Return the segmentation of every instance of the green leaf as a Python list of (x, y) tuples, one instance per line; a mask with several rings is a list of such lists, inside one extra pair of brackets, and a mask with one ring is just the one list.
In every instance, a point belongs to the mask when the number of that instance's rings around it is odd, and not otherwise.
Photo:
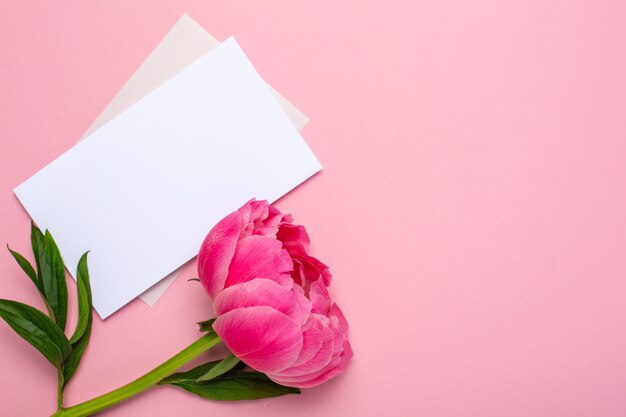
[(80, 258), (77, 269), (77, 281), (78, 303), (78, 320), (75, 331), (69, 342), (73, 344), (80, 339), (91, 325), (92, 313), (92, 299), (87, 260), (88, 251)]
[(43, 248), (38, 244), (37, 254), (39, 261), (39, 273), (43, 288), (45, 297), (51, 308), (54, 314), (54, 319), (61, 330), (64, 330), (67, 317), (67, 288), (65, 278), (65, 271), (64, 264), (57, 246), (50, 232), (46, 230), (43, 240)]
[[(177, 382), (191, 381), (195, 381), (214, 367), (221, 362), (221, 360), (217, 360), (202, 364), (188, 371), (173, 374), (164, 379), (159, 383), (164, 384), (171, 384)], [(241, 362), (234, 368), (237, 370), (242, 370), (246, 365)]]
[[(31, 275), (30, 271), (24, 270), (34, 282), (42, 298), (51, 319), (55, 322), (55, 317), (54, 312), (47, 299), (45, 293), (41, 276), (41, 273), (39, 257), (39, 253), (43, 252), (44, 248), (44, 235), (36, 225), (31, 221), (31, 243), (37, 270), (35, 271), (33, 267), (29, 264), (34, 273), (35, 280)], [(26, 266), (27, 270), (28, 266)]]
[(30, 306), (16, 301), (0, 299), (0, 317), (4, 319), (14, 331), (43, 354), (55, 367), (60, 368), (70, 353), (71, 348), (69, 342), (66, 337), (60, 329), (53, 321), (40, 311)]
[(44, 293), (43, 286), (37, 274), (31, 264), (20, 254), (10, 249), (7, 244), (7, 247), (22, 269), (29, 277), (33, 282), (37, 288), (43, 300), (49, 314), (54, 321), (54, 313), (51, 307), (48, 302)]
[(218, 365), (222, 361), (214, 361), (199, 366), (189, 371), (174, 374), (162, 380), (159, 384), (167, 384), (176, 386), (201, 397), (213, 400), (231, 401), (242, 400), (251, 400), (300, 393), (299, 389), (280, 385), (270, 380), (266, 375), (259, 372), (244, 371), (238, 366), (231, 370), (210, 380), (198, 382), (198, 378), (205, 374)]
[(230, 355), (220, 361), (214, 366), (196, 380), (196, 382), (208, 381), (217, 377), (224, 374), (234, 368), (240, 361), (236, 356), (231, 353)]
[(39, 280), (36, 272), (33, 267), (27, 259), (23, 256), (17, 252), (12, 250), (7, 243), (7, 248), (18, 264), (31, 280), (36, 287), (40, 292), (40, 293), (44, 291)]
[(199, 327), (199, 331), (204, 332), (214, 332), (214, 330), (212, 326), (216, 319), (217, 318), (213, 318), (202, 322), (198, 322)]
[(88, 251), (80, 258), (77, 269), (78, 303), (78, 320), (75, 331), (70, 340), (72, 350), (63, 367), (63, 388), (65, 387), (76, 371), (79, 365), (90, 339), (93, 318), (92, 307), (92, 298), (87, 261)]
[(44, 236), (40, 229), (31, 221), (31, 241), (34, 257), (36, 264), (38, 277), (38, 281), (41, 282), (41, 270), (39, 258), (39, 253), (43, 251), (44, 240)]
[(76, 342), (71, 344), (72, 350), (70, 354), (65, 362), (63, 366), (63, 375), (64, 379), (63, 384), (63, 389), (65, 387), (76, 371), (89, 342), (91, 331), (91, 318), (89, 321), (89, 325), (83, 334)]

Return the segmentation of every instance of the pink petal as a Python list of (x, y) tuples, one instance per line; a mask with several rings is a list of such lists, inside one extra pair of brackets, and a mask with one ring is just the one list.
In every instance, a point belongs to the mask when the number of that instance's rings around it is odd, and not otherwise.
[(240, 240), (237, 244), (235, 252), (231, 262), (225, 284), (226, 287), (260, 277), (270, 279), (286, 285), (291, 283), (290, 272), (294, 266), (289, 255), (282, 247), (281, 242), (273, 238), (264, 236), (253, 235)]
[(265, 373), (278, 372), (290, 366), (297, 358), (302, 348), (302, 334), (300, 325), (284, 314), (268, 306), (258, 306), (235, 309), (218, 317), (214, 323), (214, 329), (230, 350), (234, 354), (252, 368)]
[(303, 334), (303, 347), (297, 359), (292, 366), (298, 366), (312, 359), (322, 347), (324, 339), (323, 337), (324, 333), (324, 326), (320, 320), (314, 315), (312, 315), (302, 328)]
[(291, 377), (284, 377), (279, 375), (273, 374), (268, 375), (271, 379), (278, 383), (286, 386), (290, 386), (302, 388), (308, 388), (317, 386), (342, 373), (343, 373), (350, 359), (352, 358), (353, 354), (350, 344), (346, 340), (341, 353), (336, 356), (321, 370), (308, 375), (304, 375)]
[(252, 199), (242, 206), (238, 211), (240, 212), (241, 216), (242, 225), (240, 238), (244, 238), (254, 234), (255, 229), (263, 226), (263, 221), (268, 217), (269, 210), (267, 201), (259, 201)]
[[(274, 376), (282, 378), (289, 377), (294, 377), (299, 378), (304, 375), (309, 375), (322, 369), (327, 366), (333, 357), (335, 345), (335, 334), (329, 326), (329, 320), (324, 316), (313, 314), (310, 319), (318, 322), (319, 326), (315, 326), (304, 332), (303, 337), (303, 349), (298, 358), (292, 366), (280, 372), (274, 374)], [(317, 351), (311, 352), (313, 346), (317, 347)], [(315, 329), (311, 332), (310, 329)]]
[(310, 316), (311, 308), (311, 303), (302, 293), (294, 291), (288, 287), (271, 280), (262, 278), (256, 278), (249, 281), (228, 287), (217, 296), (214, 302), (214, 309), (217, 314), (221, 315), (237, 308), (259, 306), (269, 306), (286, 315), (300, 325), (304, 324)]
[(260, 226), (255, 228), (253, 232), (254, 235), (268, 236), (269, 237), (275, 238), (278, 228), (277, 226), (263, 224), (263, 225)]
[(331, 300), (327, 288), (322, 284), (319, 281), (312, 284), (310, 289), (309, 298), (312, 304), (312, 311), (319, 314), (326, 315), (329, 311)]
[(270, 205), (268, 209), (268, 218), (265, 222), (266, 225), (273, 225), (277, 226), (285, 222), (288, 223), (292, 221), (292, 216), (287, 213), (283, 213), (278, 209), (274, 206)]
[(342, 353), (339, 357), (336, 365), (331, 368), (327, 371), (319, 375), (314, 378), (301, 381), (296, 383), (298, 385), (292, 385), (302, 388), (308, 388), (312, 387), (317, 386), (323, 383), (344, 372), (347, 365), (350, 360), (353, 356), (353, 352), (349, 343), (350, 342), (346, 342), (344, 349)]
[(270, 205), (270, 216), (273, 216), (279, 213), (282, 217), (279, 224), (281, 225), (283, 224), (292, 223), (293, 221), (293, 217), (291, 214), (287, 213), (282, 213), (274, 206)]
[(199, 251), (198, 258), (198, 274), (202, 284), (213, 299), (224, 287), (225, 281), (227, 277), (229, 265), (234, 255), (237, 242), (240, 232), (240, 214), (237, 212), (233, 212), (216, 224), (207, 235)]
[(304, 273), (308, 282), (312, 282), (316, 281), (321, 280), (325, 286), (329, 286), (331, 283), (332, 276), (330, 273), (328, 266), (323, 263), (317, 259), (308, 255), (307, 257), (302, 260), (304, 269)]
[(287, 215), (281, 213), (276, 207), (272, 206), (267, 206), (267, 211), (263, 217), (263, 221), (255, 223), (253, 234), (258, 235), (264, 236), (268, 236), (276, 238), (276, 233), (278, 233), (278, 227)]
[[(269, 375), (271, 379), (281, 384), (291, 386), (303, 388), (310, 387), (318, 385), (343, 372), (353, 354), (347, 335), (348, 325), (341, 311), (337, 305), (333, 304), (329, 310), (329, 317), (323, 324), (332, 334), (330, 347), (327, 342), (325, 349), (332, 350), (332, 358), (325, 364), (321, 366), (313, 360), (307, 364), (300, 365), (300, 361), (297, 359), (293, 366), (280, 372)], [(311, 317), (319, 317), (318, 314), (313, 313)]]
[(327, 286), (329, 286), (332, 278), (328, 266), (317, 259), (309, 255), (303, 246), (295, 241), (285, 245), (285, 248), (293, 259), (299, 261), (302, 266), (302, 272), (307, 280), (303, 285), (305, 287), (311, 283), (320, 280)]
[(293, 266), (293, 270), (291, 273), (292, 278), (297, 285), (302, 287), (306, 282), (306, 278), (304, 274), (304, 269), (300, 261), (297, 259), (292, 258)]
[(280, 225), (277, 235), (277, 238), (283, 242), (286, 245), (294, 243), (301, 245), (306, 252), (309, 247), (310, 243), (310, 239), (308, 235), (304, 226), (300, 225), (287, 224)]
[(268, 213), (267, 217), (263, 222), (261, 226), (255, 228), (254, 233), (255, 234), (266, 236), (276, 237), (280, 225), (288, 215), (282, 213), (276, 208), (272, 206), (268, 206)]
[(343, 334), (347, 334), (348, 330), (348, 323), (339, 307), (335, 302), (330, 309), (329, 313), (329, 317), (331, 321), (331, 326), (340, 330)]

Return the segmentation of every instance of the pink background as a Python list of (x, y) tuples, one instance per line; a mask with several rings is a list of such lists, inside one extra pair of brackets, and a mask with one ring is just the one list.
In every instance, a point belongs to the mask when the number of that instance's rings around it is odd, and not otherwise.
[[(336, 380), (298, 396), (233, 404), (204, 401), (175, 388), (159, 387), (102, 416), (380, 416), (626, 416), (626, 170), (626, 4), (622, 1), (289, 1), (94, 1), (34, 2), (2, 0), (0, 16), (0, 240), (29, 255), (29, 220), (11, 190), (73, 144), (184, 11), (221, 40), (234, 34), (264, 78), (312, 118), (303, 134), (326, 169), (278, 203), (309, 228), (315, 254), (331, 265), (335, 278), (332, 290), (350, 321), (355, 357), (347, 372)], [(196, 267), (188, 267), (154, 309), (137, 300), (105, 322), (96, 319), (93, 340), (76, 377), (67, 390), (66, 404), (74, 404), (127, 382), (178, 351), (197, 337), (195, 322), (210, 315), (209, 301), (196, 283), (187, 283)], [(54, 411), (56, 377), (53, 368), (2, 323), (0, 327), (0, 410), (4, 416), (46, 416)], [(5, 250), (0, 255), (0, 296), (41, 305), (33, 288)]]

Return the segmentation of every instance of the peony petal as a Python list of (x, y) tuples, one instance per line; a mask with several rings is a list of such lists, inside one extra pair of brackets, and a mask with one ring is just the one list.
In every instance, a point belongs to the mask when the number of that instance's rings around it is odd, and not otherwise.
[(328, 266), (317, 259), (309, 255), (303, 246), (296, 242), (290, 242), (289, 244), (285, 244), (285, 249), (287, 250), (294, 261), (298, 261), (302, 266), (302, 274), (305, 276), (306, 282), (302, 283), (305, 288), (313, 282), (320, 280), (327, 286), (329, 286), (332, 278)]
[(304, 269), (300, 261), (292, 258), (293, 265), (293, 269), (291, 273), (291, 276), (294, 281), (297, 285), (302, 287), (306, 282), (306, 278), (304, 274)]
[[(332, 350), (332, 358), (325, 364), (321, 366), (313, 360), (307, 364), (300, 365), (297, 359), (293, 366), (282, 371), (269, 375), (274, 381), (284, 385), (305, 388), (318, 385), (339, 374), (342, 373), (353, 354), (347, 335), (348, 325), (339, 307), (334, 303), (329, 310), (329, 315), (327, 320), (324, 324), (326, 329), (332, 331), (331, 346), (327, 344), (325, 348)], [(318, 314), (313, 313), (311, 317), (319, 317)]]
[[(335, 352), (335, 333), (329, 326), (329, 320), (324, 316), (313, 314), (310, 319), (317, 321), (320, 326), (310, 327), (316, 331), (312, 332), (303, 332), (303, 349), (298, 358), (291, 367), (274, 374), (278, 377), (300, 377), (304, 375), (309, 375), (322, 369), (329, 364)], [(317, 346), (316, 350), (312, 352), (311, 346)], [(321, 328), (321, 332), (317, 331)]]
[(275, 238), (280, 224), (291, 217), (290, 215), (281, 213), (278, 209), (268, 204), (266, 200), (260, 201), (253, 199), (244, 204), (239, 210), (242, 222), (240, 239), (253, 235), (258, 235), (267, 236)]
[(202, 284), (212, 298), (215, 298), (219, 292), (223, 289), (228, 273), (229, 265), (234, 255), (240, 232), (240, 214), (237, 212), (233, 212), (215, 225), (207, 235), (199, 251), (198, 258), (198, 274)]
[(343, 352), (337, 357), (333, 359), (333, 366), (321, 374), (309, 379), (307, 378), (302, 378), (298, 381), (296, 377), (290, 381), (286, 379), (284, 380), (276, 379), (271, 376), (269, 377), (281, 385), (292, 386), (302, 388), (308, 388), (317, 386), (344, 372), (345, 369), (348, 363), (353, 356), (353, 352), (349, 343), (346, 341)]
[(304, 270), (304, 274), (308, 282), (313, 282), (321, 280), (325, 286), (330, 286), (332, 277), (329, 270), (328, 266), (323, 263), (317, 259), (311, 256), (307, 256), (301, 260)]
[(331, 321), (331, 326), (338, 329), (343, 333), (347, 335), (348, 329), (348, 323), (339, 307), (336, 303), (333, 303), (329, 311), (329, 317)]
[(323, 337), (324, 333), (324, 326), (316, 315), (311, 315), (308, 320), (302, 328), (303, 334), (303, 347), (297, 359), (292, 366), (298, 366), (312, 359), (322, 347), (324, 339)]
[(256, 278), (261, 277), (273, 280), (286, 285), (291, 283), (290, 275), (293, 265), (288, 253), (283, 249), (280, 241), (270, 237), (253, 235), (240, 240), (237, 244), (235, 252), (231, 262), (225, 284), (225, 287), (227, 287)]
[(282, 218), (279, 224), (281, 225), (283, 224), (292, 223), (293, 221), (293, 217), (291, 214), (287, 213), (282, 213), (275, 207), (271, 205), (270, 206), (270, 216), (277, 214), (281, 214)]
[(269, 225), (265, 225), (265, 224), (255, 228), (253, 232), (254, 235), (268, 236), (269, 237), (275, 238), (278, 230), (278, 226)]
[(310, 239), (308, 234), (304, 226), (300, 225), (288, 224), (281, 224), (278, 230), (277, 237), (280, 240), (287, 246), (290, 244), (297, 244), (301, 245), (304, 250), (307, 252), (310, 244)]
[(273, 373), (268, 375), (271, 379), (280, 384), (287, 386), (302, 388), (309, 388), (319, 385), (344, 372), (348, 362), (352, 358), (353, 354), (350, 344), (346, 341), (341, 352), (337, 355), (333, 357), (331, 361), (322, 369), (312, 374), (288, 377)]
[(320, 314), (327, 315), (329, 310), (331, 301), (330, 296), (327, 289), (324, 285), (319, 282), (315, 282), (311, 284), (309, 295), (309, 298), (312, 304), (312, 312)]
[(228, 287), (217, 296), (214, 302), (214, 309), (217, 314), (221, 315), (237, 308), (259, 306), (269, 306), (286, 315), (296, 322), (297, 324), (302, 325), (308, 320), (311, 310), (311, 303), (303, 294), (271, 280), (262, 278), (256, 278), (249, 281)]
[(264, 223), (268, 226), (274, 226), (278, 227), (279, 225), (284, 223), (288, 223), (292, 221), (292, 216), (287, 213), (283, 213), (275, 207), (270, 205), (268, 208), (268, 218)]
[(236, 309), (219, 316), (213, 324), (213, 328), (231, 351), (235, 355), (252, 368), (265, 373), (278, 372), (292, 365), (302, 349), (302, 336), (301, 327), (286, 315), (268, 306), (257, 306)]
[(253, 235), (256, 229), (263, 227), (263, 224), (269, 213), (269, 207), (267, 201), (258, 201), (255, 199), (251, 199), (238, 210), (241, 215), (241, 223), (242, 221), (240, 239)]

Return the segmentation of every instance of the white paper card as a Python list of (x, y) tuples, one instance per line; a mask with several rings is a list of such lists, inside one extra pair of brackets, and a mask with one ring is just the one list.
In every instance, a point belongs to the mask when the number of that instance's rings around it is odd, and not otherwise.
[[(87, 130), (81, 139), (85, 138), (166, 81), (221, 43), (189, 16), (184, 13), (177, 22), (126, 83)], [(181, 266), (139, 296), (143, 301), (152, 306), (173, 282), (183, 268)], [(310, 119), (284, 97), (270, 86), (272, 92), (287, 115), (298, 130), (302, 129)]]
[(89, 262), (95, 310), (104, 319), (194, 256), (207, 232), (220, 219), (253, 197), (274, 201), (320, 170), (321, 166), (233, 38), (218, 46), (61, 156), (15, 189), (15, 193), (39, 227), (51, 230), (68, 265), (76, 265), (83, 251), (91, 250)]

